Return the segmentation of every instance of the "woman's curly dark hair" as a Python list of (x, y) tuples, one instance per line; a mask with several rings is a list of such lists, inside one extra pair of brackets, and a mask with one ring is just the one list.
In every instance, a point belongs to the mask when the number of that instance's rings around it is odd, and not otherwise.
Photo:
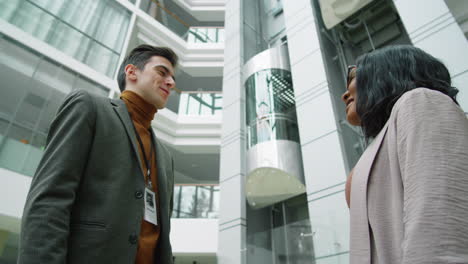
[(361, 56), (357, 60), (356, 82), (357, 90), (356, 110), (361, 120), (361, 125), (365, 136), (367, 140), (376, 136), (381, 130), (389, 118), (393, 107), (396, 101), (406, 92), (416, 88), (423, 87), (430, 89), (439, 91), (451, 97), (454, 102), (458, 104), (456, 100), (458, 89), (451, 86), (451, 78), (448, 70), (442, 62), (420, 49), (410, 45), (396, 45), (386, 47)]

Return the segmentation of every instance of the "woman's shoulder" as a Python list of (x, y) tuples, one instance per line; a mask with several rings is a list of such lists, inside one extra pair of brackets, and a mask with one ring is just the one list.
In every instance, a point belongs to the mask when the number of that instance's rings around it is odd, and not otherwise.
[(416, 114), (419, 113), (425, 113), (432, 112), (435, 110), (447, 110), (449, 109), (462, 111), (454, 102), (450, 97), (446, 95), (439, 91), (433, 90), (428, 88), (420, 87), (421, 88), (416, 88), (405, 93), (398, 99), (394, 106), (392, 110), (392, 115), (394, 116), (403, 113), (411, 112)]
[(397, 101), (395, 105), (395, 107), (401, 107), (401, 106), (406, 104), (407, 103), (421, 103), (435, 101), (439, 101), (443, 103), (453, 103), (452, 99), (448, 96), (439, 91), (433, 90), (428, 88), (420, 87), (421, 88), (416, 88), (409, 91), (403, 94)]

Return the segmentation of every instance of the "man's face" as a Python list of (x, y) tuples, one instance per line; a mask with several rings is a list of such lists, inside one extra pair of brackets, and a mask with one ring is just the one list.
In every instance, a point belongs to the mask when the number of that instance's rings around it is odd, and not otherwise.
[(137, 69), (135, 70), (136, 80), (135, 87), (140, 93), (145, 100), (153, 105), (158, 109), (164, 109), (171, 91), (175, 87), (174, 70), (170, 61), (163, 57), (159, 56), (153, 56), (146, 64), (143, 70)]

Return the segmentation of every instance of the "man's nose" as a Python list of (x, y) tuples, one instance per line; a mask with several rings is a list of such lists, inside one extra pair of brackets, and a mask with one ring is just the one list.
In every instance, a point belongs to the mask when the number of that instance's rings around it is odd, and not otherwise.
[(169, 88), (173, 88), (175, 85), (175, 79), (174, 81), (173, 77), (170, 77), (166, 78), (166, 86), (167, 84)]

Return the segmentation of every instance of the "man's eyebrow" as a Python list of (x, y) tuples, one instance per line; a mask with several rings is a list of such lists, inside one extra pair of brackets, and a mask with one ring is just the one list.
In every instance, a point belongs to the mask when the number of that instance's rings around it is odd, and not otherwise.
[(159, 68), (159, 67), (164, 69), (166, 72), (166, 73), (170, 73), (174, 81), (175, 81), (175, 77), (167, 67), (163, 65), (156, 65), (153, 67), (158, 68)]

